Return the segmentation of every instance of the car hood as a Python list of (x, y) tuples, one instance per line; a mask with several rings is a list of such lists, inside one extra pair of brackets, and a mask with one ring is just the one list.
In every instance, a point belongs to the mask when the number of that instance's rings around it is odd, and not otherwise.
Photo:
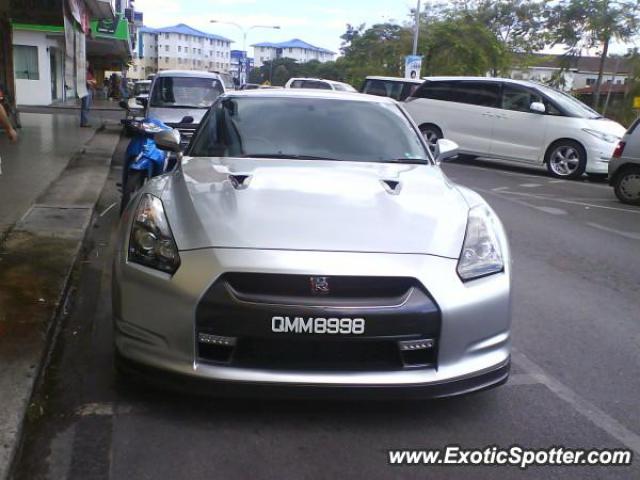
[(464, 198), (437, 166), (351, 162), (257, 159), (185, 158), (181, 168), (172, 176), (161, 196), (179, 249), (186, 250), (215, 247), (228, 248), (428, 254), (452, 258), (459, 258), (466, 229), (468, 206)]
[(611, 135), (621, 138), (625, 135), (626, 129), (620, 124), (614, 121), (604, 118), (599, 118), (597, 119), (588, 119), (587, 122), (588, 126), (585, 128), (588, 128)]
[(167, 124), (174, 124), (181, 123), (182, 119), (187, 116), (191, 116), (194, 120), (193, 122), (195, 126), (200, 123), (204, 115), (208, 110), (208, 108), (169, 108), (149, 107), (147, 115), (148, 117), (157, 119)]

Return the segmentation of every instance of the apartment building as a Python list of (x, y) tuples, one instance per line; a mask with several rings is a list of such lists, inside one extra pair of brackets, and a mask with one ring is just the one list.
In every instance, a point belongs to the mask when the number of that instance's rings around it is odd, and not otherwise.
[(133, 62), (129, 70), (128, 77), (134, 79), (145, 79), (151, 74), (164, 70), (178, 69), (187, 70), (202, 70), (220, 72), (229, 72), (231, 63), (231, 46), (232, 40), (218, 35), (203, 32), (183, 24), (161, 28), (143, 27), (139, 29), (138, 47), (134, 55)]
[(251, 45), (254, 49), (254, 57), (255, 65), (258, 69), (267, 61), (279, 58), (290, 58), (302, 63), (312, 60), (317, 60), (324, 63), (325, 62), (335, 60), (337, 54), (329, 50), (312, 45), (300, 39), (293, 39), (288, 41), (279, 43), (264, 42)]

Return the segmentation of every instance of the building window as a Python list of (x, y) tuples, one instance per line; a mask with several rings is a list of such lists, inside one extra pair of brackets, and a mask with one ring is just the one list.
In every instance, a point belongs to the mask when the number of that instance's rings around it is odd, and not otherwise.
[(198, 49), (198, 54), (202, 55), (200, 54), (202, 54), (202, 50), (200, 49)]
[(165, 52), (169, 52), (169, 45), (165, 45)]
[(289, 53), (292, 53), (293, 51), (292, 47), (291, 49), (290, 47), (288, 50)]
[(14, 45), (14, 65), (15, 77), (16, 79), (39, 80), (38, 57), (38, 48), (35, 46)]
[(165, 63), (168, 63), (169, 61), (169, 57), (165, 57)]
[(167, 33), (165, 33), (164, 36), (165, 39), (169, 39), (169, 34)]
[(178, 46), (178, 52), (181, 52), (182, 51), (182, 47), (180, 46)]
[(592, 78), (587, 78), (586, 80), (586, 84), (589, 86), (594, 85), (596, 81), (596, 79)]

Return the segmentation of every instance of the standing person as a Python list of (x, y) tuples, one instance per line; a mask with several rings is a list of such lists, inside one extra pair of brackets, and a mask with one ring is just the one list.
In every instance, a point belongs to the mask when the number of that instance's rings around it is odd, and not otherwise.
[(96, 81), (91, 66), (87, 64), (86, 82), (87, 88), (87, 95), (81, 99), (81, 116), (80, 127), (91, 127), (91, 124), (89, 122), (89, 113), (91, 106), (93, 97), (93, 93), (96, 86)]
[[(5, 130), (6, 134), (11, 142), (13, 143), (17, 142), (18, 136), (10, 121), (9, 117), (2, 104), (0, 104), (0, 126)], [(0, 174), (2, 173), (1, 166), (1, 157), (0, 160)]]

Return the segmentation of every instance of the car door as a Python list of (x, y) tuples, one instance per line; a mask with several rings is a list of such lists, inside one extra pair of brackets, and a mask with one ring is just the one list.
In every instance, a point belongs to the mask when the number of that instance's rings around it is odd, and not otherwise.
[(494, 121), (491, 150), (491, 155), (523, 162), (538, 163), (543, 156), (542, 151), (545, 147), (545, 141), (548, 124), (549, 116), (531, 111), (531, 104), (535, 102), (544, 103), (543, 97), (533, 90), (520, 85), (504, 82), (502, 91), (500, 108)]
[(459, 144), (461, 151), (482, 155), (489, 154), (491, 145), (493, 127), (496, 116), (500, 90), (500, 82), (477, 80), (454, 81), (450, 95), (447, 115), (448, 123), (446, 137), (455, 141)]

